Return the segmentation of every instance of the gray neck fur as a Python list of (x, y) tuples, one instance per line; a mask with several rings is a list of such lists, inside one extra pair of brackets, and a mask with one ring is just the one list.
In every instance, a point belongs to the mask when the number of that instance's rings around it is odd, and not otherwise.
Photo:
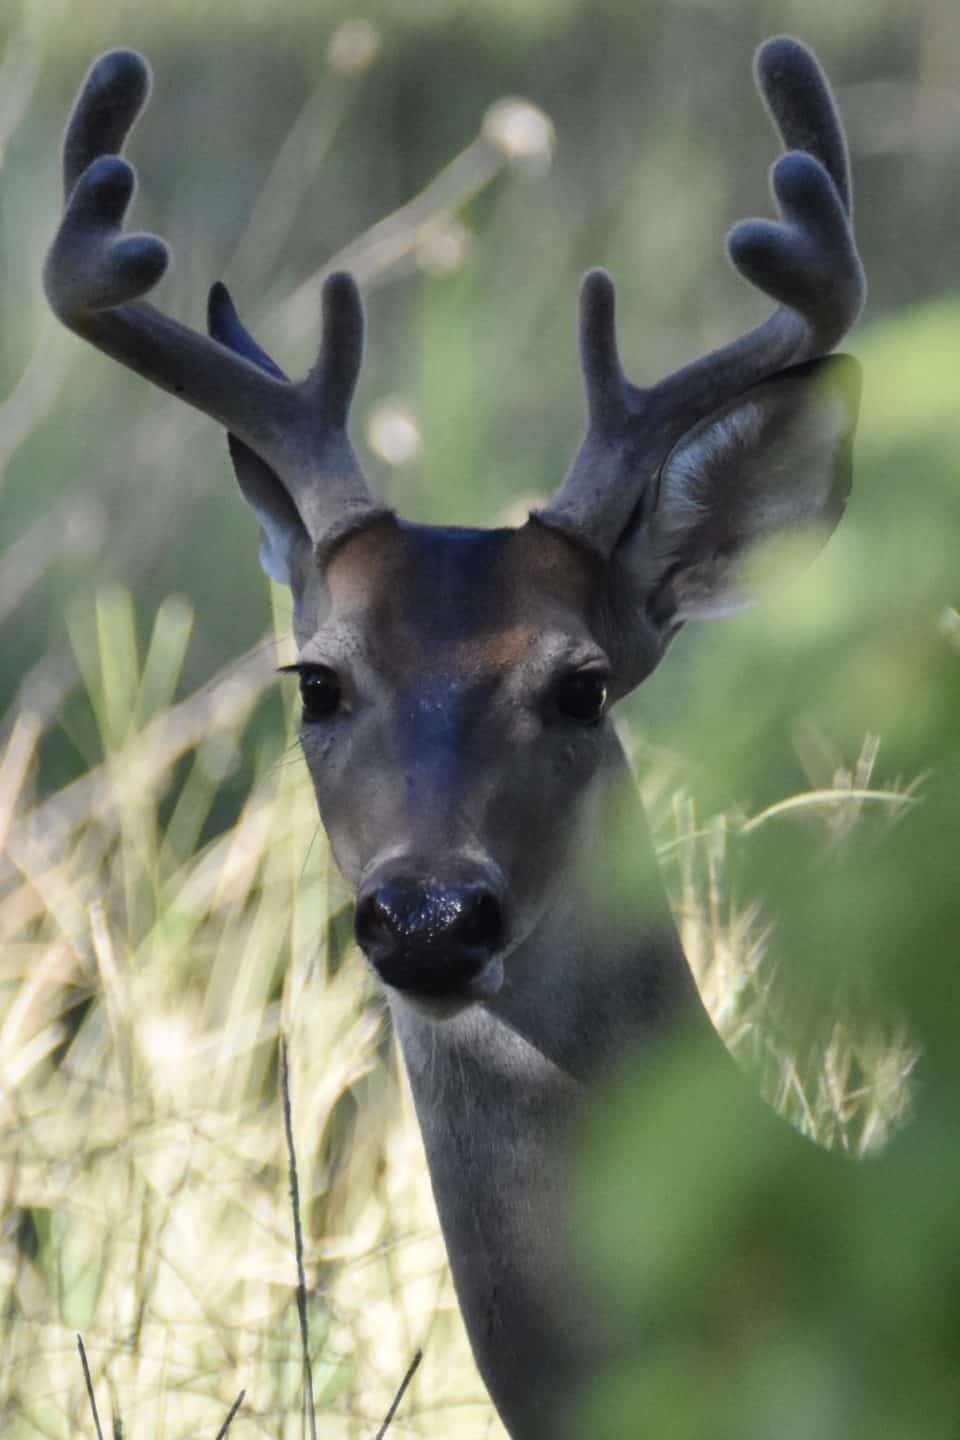
[[(389, 1000), (411, 1084), (457, 1294), (479, 1368), (513, 1440), (540, 1440), (555, 1434), (575, 1379), (593, 1369), (607, 1345), (601, 1316), (586, 1307), (572, 1230), (574, 1126), (597, 1079), (627, 1053), (638, 1057), (674, 1025), (701, 1030), (725, 1056), (702, 1005), (663, 894), (641, 807), (619, 742), (612, 738), (606, 782), (591, 787), (567, 870), (558, 877), (554, 901), (535, 930), (507, 960), (507, 981), (494, 1002), (471, 1007), (447, 1022), (430, 1021), (394, 992)], [(630, 854), (622, 853), (624, 796), (630, 797)]]

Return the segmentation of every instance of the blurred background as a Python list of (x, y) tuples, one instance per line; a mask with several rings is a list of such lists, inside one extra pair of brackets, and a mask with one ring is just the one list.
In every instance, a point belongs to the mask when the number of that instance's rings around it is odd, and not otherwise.
[[(369, 343), (352, 425), (370, 478), (405, 516), (439, 522), (511, 523), (560, 482), (582, 430), (574, 303), (582, 270), (603, 263), (618, 281), (622, 354), (635, 382), (649, 382), (761, 319), (766, 305), (724, 262), (723, 235), (736, 218), (769, 211), (765, 174), (778, 149), (751, 80), (752, 50), (768, 34), (791, 31), (813, 45), (833, 81), (850, 140), (869, 307), (849, 345), (867, 368), (854, 495), (841, 532), (807, 576), (746, 619), (687, 632), (623, 716), (688, 949), (718, 1025), (770, 1098), (817, 1139), (857, 1153), (881, 1146), (909, 1110), (918, 1051), (932, 1100), (911, 1174), (944, 1153), (954, 1074), (952, 964), (960, 950), (957, 545), (960, 528), (960, 316), (954, 236), (960, 219), (960, 10), (949, 1), (695, 0), (375, 0), (365, 6), (237, 1), (6, 0), (0, 16), (0, 808), (0, 1289), (4, 1434), (74, 1435), (89, 1416), (73, 1335), (83, 1329), (101, 1396), (140, 1435), (215, 1433), (235, 1393), (247, 1387), (236, 1433), (300, 1434), (301, 1381), (275, 1051), (279, 1027), (288, 1030), (301, 1164), (315, 1373), (324, 1436), (372, 1435), (417, 1345), (427, 1356), (395, 1423), (398, 1435), (500, 1435), (460, 1335), (413, 1124), (377, 999), (347, 941), (349, 926), (294, 742), (293, 696), (272, 675), (289, 653), (289, 604), (260, 574), (255, 531), (214, 426), (80, 344), (48, 315), (38, 277), (59, 209), (59, 149), (64, 120), (90, 60), (117, 44), (141, 48), (155, 68), (154, 98), (128, 149), (141, 177), (132, 225), (165, 236), (175, 260), (154, 299), (177, 318), (202, 327), (208, 285), (223, 278), (262, 344), (294, 375), (316, 354), (321, 280), (332, 266), (352, 267), (366, 295)], [(759, 1360), (763, 1377), (801, 1371), (799, 1435), (859, 1433), (850, 1416), (866, 1416), (804, 1329), (798, 1349)], [(630, 1433), (629, 1416), (675, 1392), (674, 1358), (595, 1399), (598, 1434)], [(909, 1404), (889, 1433), (950, 1435), (957, 1317), (931, 1279), (941, 1410), (922, 1432)], [(606, 1232), (628, 1247), (635, 1197), (601, 1180)], [(729, 1418), (732, 1434), (773, 1434), (759, 1379)], [(882, 1216), (855, 1263), (872, 1274)], [(706, 1434), (696, 1408), (670, 1434)], [(880, 1371), (890, 1352), (864, 1334)]]

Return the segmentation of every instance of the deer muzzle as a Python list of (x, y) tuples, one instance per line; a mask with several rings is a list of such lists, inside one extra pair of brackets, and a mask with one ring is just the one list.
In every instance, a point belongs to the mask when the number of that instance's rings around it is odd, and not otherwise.
[(504, 907), (496, 878), (479, 870), (444, 882), (432, 876), (428, 881), (399, 873), (374, 876), (358, 896), (355, 921), (356, 938), (383, 983), (408, 994), (436, 1000), (478, 1000), (497, 992), (504, 975), (499, 957), (505, 942)]

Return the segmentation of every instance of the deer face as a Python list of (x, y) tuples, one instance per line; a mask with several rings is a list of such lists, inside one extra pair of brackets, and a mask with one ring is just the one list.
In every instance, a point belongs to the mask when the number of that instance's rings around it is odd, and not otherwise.
[(583, 549), (534, 521), (520, 530), (470, 531), (409, 526), (388, 517), (344, 541), (304, 593), (297, 617), (301, 643), (298, 665), (303, 703), (302, 741), (322, 817), (340, 868), (357, 895), (356, 936), (381, 979), (441, 1009), (490, 994), (501, 984), (504, 956), (529, 934), (550, 898), (550, 883), (576, 830), (573, 815), (613, 742), (606, 711), (617, 690), (616, 659), (603, 631), (602, 568)]

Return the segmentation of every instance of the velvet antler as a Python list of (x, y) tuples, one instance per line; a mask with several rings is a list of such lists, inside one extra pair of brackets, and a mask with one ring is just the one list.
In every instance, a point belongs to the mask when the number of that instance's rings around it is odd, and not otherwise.
[(371, 495), (347, 435), (349, 410), (361, 363), (363, 343), (363, 312), (356, 284), (344, 272), (328, 277), (323, 293), (323, 339), (318, 362), (303, 382), (289, 383), (242, 330), (224, 290), (211, 298), (218, 339), (211, 339), (173, 321), (139, 298), (161, 278), (170, 259), (166, 244), (155, 236), (123, 234), (122, 224), (134, 192), (135, 172), (119, 153), (150, 93), (150, 71), (137, 53), (118, 49), (103, 56), (91, 68), (68, 123), (63, 153), (64, 215), (45, 264), (44, 283), (50, 306), (70, 329), (115, 359), (219, 421), (280, 479), (313, 544), (379, 508)]
[(780, 219), (746, 219), (735, 226), (727, 239), (732, 264), (748, 280), (780, 304), (770, 319), (730, 344), (644, 390), (630, 383), (624, 372), (617, 347), (613, 283), (604, 271), (593, 271), (584, 279), (580, 303), (580, 349), (588, 412), (588, 430), (565, 483), (538, 517), (606, 556), (633, 517), (643, 509), (659, 467), (679, 437), (734, 397), (784, 368), (829, 352), (853, 324), (862, 306), (866, 287), (852, 232), (849, 167), (844, 135), (826, 78), (811, 51), (791, 37), (777, 37), (762, 45), (755, 60), (755, 79), (787, 150), (772, 169), (771, 184)]

